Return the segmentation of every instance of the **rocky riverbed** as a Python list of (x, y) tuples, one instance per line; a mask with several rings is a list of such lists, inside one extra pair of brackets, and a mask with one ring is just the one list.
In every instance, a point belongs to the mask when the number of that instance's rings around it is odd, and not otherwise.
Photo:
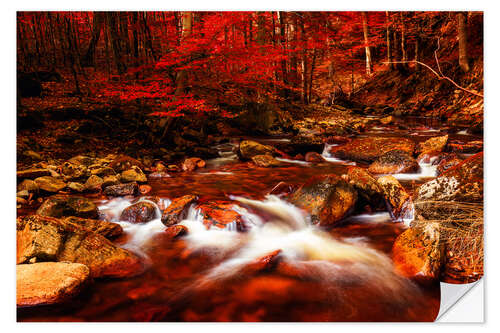
[[(177, 160), (155, 159), (148, 155), (137, 158), (118, 153), (78, 155), (65, 159), (44, 160), (34, 152), (24, 154), (33, 162), (20, 164), (18, 171), (17, 206), (17, 303), (19, 320), (124, 321), (219, 321), (286, 320), (323, 321), (433, 320), (439, 311), (439, 280), (458, 283), (476, 280), (482, 276), (482, 261), (465, 262), (450, 237), (450, 223), (440, 224), (438, 207), (452, 207), (456, 204), (483, 206), (483, 161), (481, 137), (464, 134), (447, 127), (435, 129), (424, 121), (406, 121), (391, 117), (367, 118), (349, 124), (350, 133), (338, 133), (339, 122), (301, 122), (297, 135), (253, 138), (242, 136), (219, 139), (205, 150), (215, 151), (215, 158), (192, 154)], [(482, 235), (482, 222), (473, 229)], [(442, 220), (448, 219), (445, 211)]]

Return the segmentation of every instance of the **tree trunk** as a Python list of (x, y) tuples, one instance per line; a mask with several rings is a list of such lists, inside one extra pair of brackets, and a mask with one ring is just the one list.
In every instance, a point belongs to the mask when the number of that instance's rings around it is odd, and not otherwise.
[(386, 38), (387, 58), (387, 62), (389, 63), (388, 65), (392, 70), (394, 67), (394, 66), (392, 62), (392, 53), (390, 36), (391, 34), (391, 30), (389, 22), (389, 13), (390, 12), (386, 11)]
[(107, 12), (107, 21), (110, 34), (111, 43), (111, 47), (119, 75), (120, 75), (126, 72), (126, 67), (123, 62), (120, 45), (120, 38), (118, 33), (117, 20), (117, 12)]
[(458, 25), (458, 29), (459, 51), (459, 63), (460, 67), (464, 72), (468, 72), (470, 70), (469, 65), (469, 61), (467, 51), (467, 25), (465, 13), (461, 12), (457, 13)]
[(313, 81), (313, 77), (315, 66), (316, 58), (317, 54), (317, 50), (315, 49), (314, 48), (311, 64), (310, 74), (309, 76), (308, 95), (308, 103), (311, 103), (312, 89)]
[[(296, 48), (297, 48), (298, 34), (298, 22), (297, 15), (298, 14), (294, 13), (294, 18), (290, 26), (290, 30), (292, 37), (291, 49), (292, 49), (290, 60), (290, 65), (289, 80), (294, 88), (298, 87), (298, 60)], [(294, 99), (298, 99), (297, 93), (293, 92)]]
[(367, 75), (371, 75), (371, 56), (368, 38), (368, 26), (366, 12), (362, 12), (363, 29), (364, 39), (365, 50), (366, 60), (366, 73)]
[(71, 21), (69, 18), (66, 18), (66, 30), (69, 49), (69, 57), (71, 65), (71, 69), (75, 82), (75, 95), (79, 96), (80, 100), (81, 98), (81, 93), (80, 86), (76, 69), (78, 58), (75, 47), (75, 44), (72, 36)]
[(307, 96), (308, 88), (307, 82), (308, 78), (307, 73), (307, 39), (305, 34), (304, 19), (302, 18), (300, 25), (301, 33), (301, 37), (303, 45), (302, 50), (301, 69), (302, 91), (301, 96), (303, 104), (307, 104), (308, 100)]
[(94, 14), (92, 26), (92, 33), (87, 52), (82, 60), (83, 66), (90, 67), (95, 67), (95, 53), (96, 47), (100, 37), (102, 26), (104, 22), (104, 12), (95, 12)]
[[(192, 12), (183, 12), (182, 17), (182, 25), (181, 40), (181, 44), (184, 43), (186, 38), (191, 34), (192, 26)], [(186, 93), (187, 77), (187, 71), (184, 69), (177, 73), (176, 82), (176, 86), (175, 95), (178, 96)]]
[(262, 12), (258, 12), (257, 21), (257, 29), (258, 27), (257, 34), (257, 43), (260, 45), (264, 45), (266, 41), (265, 19), (265, 18)]
[(401, 25), (401, 44), (402, 58), (402, 62), (407, 61), (406, 45), (405, 26), (404, 19), (404, 15), (401, 11), (400, 13)]
[[(134, 58), (134, 62), (136, 67), (139, 67), (139, 53), (138, 32), (138, 14), (137, 12), (133, 12), (132, 17), (133, 21), (133, 42)], [(139, 75), (138, 71), (136, 71), (136, 79), (138, 79)]]
[(285, 98), (288, 98), (289, 94), (288, 88), (287, 67), (287, 61), (286, 63), (287, 55), (286, 27), (285, 25), (286, 13), (284, 12), (278, 11), (278, 18), (280, 29), (280, 43), (282, 48), (283, 56), (283, 60), (281, 61), (282, 81), (284, 86), (283, 93)]

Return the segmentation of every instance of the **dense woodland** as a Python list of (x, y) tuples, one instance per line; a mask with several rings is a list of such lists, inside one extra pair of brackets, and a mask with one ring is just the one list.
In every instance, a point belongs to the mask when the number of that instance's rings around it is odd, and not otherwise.
[[(471, 84), (471, 76), (467, 75), (478, 61), (482, 62), (482, 13), (468, 12), (259, 12), (19, 12), (18, 17), (18, 72), (63, 71), (71, 74), (75, 94), (87, 99), (101, 96), (117, 102), (135, 101), (155, 104), (157, 114), (172, 116), (210, 112), (232, 115), (233, 107), (254, 102), (258, 103), (299, 102), (303, 104), (325, 102), (332, 98), (352, 96), (380, 72), (396, 70), (409, 76), (408, 72), (423, 71), (430, 75), (445, 76), (464, 87)], [(481, 95), (482, 85), (476, 85), (472, 90), (473, 96)]]
[(293, 11), (243, 12), (122, 12), (17, 12), (17, 219), (16, 224), (17, 314), (18, 321), (433, 321), (439, 312), (440, 282), (467, 283), (483, 277), (483, 12), (297, 12)]

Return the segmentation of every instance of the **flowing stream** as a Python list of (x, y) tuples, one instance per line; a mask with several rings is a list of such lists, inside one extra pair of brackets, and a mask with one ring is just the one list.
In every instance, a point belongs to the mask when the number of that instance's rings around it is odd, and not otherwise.
[[(227, 143), (216, 147), (221, 157), (207, 161), (207, 167), (191, 173), (178, 173), (169, 178), (149, 180), (153, 190), (149, 195), (161, 198), (159, 205), (163, 208), (168, 206), (173, 198), (188, 194), (198, 195), (201, 201), (232, 201), (232, 209), (241, 215), (245, 228), (244, 232), (238, 230), (236, 223), (229, 223), (225, 228), (205, 227), (201, 212), (193, 206), (181, 224), (189, 229), (188, 235), (172, 240), (167, 237), (160, 219), (161, 211), (158, 206), (155, 219), (145, 224), (135, 224), (118, 220), (121, 212), (133, 202), (129, 197), (98, 201), (103, 218), (120, 224), (125, 232), (115, 243), (140, 255), (148, 266), (144, 274), (126, 279), (103, 279), (95, 281), (85, 293), (66, 306), (22, 310), (18, 312), (18, 320), (83, 321), (433, 321), (439, 311), (439, 284), (421, 286), (393, 273), (391, 250), (394, 240), (407, 227), (402, 223), (394, 223), (386, 212), (351, 216), (345, 223), (335, 228), (325, 229), (311, 224), (309, 215), (281, 198), (267, 193), (280, 181), (298, 185), (315, 175), (328, 173), (343, 174), (353, 162), (340, 160), (329, 155), (327, 145), (323, 153), (327, 163), (318, 164), (282, 159), (283, 166), (270, 169), (258, 168), (239, 161), (234, 152), (234, 144)], [(410, 192), (419, 184), (436, 175), (436, 166), (421, 163), (419, 173), (395, 175)], [(431, 127), (417, 132), (419, 141), (438, 134)], [(379, 135), (387, 130), (376, 127), (364, 135)], [(272, 269), (254, 270), (262, 262), (272, 265)], [(410, 131), (391, 131), (392, 136), (407, 136)], [(261, 260), (273, 252), (272, 262)], [(277, 139), (286, 144), (288, 139)]]

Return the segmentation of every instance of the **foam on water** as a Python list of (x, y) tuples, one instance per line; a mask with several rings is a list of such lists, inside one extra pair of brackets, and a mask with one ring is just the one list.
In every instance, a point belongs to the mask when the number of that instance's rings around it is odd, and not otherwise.
[(283, 162), (296, 164), (305, 165), (310, 165), (311, 163), (304, 161), (298, 160), (294, 160), (283, 158), (281, 158), (277, 157), (276, 160)]
[(392, 176), (399, 180), (419, 180), (429, 178), (433, 178), (437, 176), (437, 165), (433, 165), (433, 163), (436, 159), (438, 157), (432, 157), (429, 163), (420, 162), (419, 165), (420, 167), (419, 172), (415, 173), (402, 173), (392, 174)]
[[(342, 283), (362, 283), (384, 295), (404, 301), (418, 291), (412, 283), (396, 275), (393, 271), (392, 263), (388, 256), (366, 245), (366, 239), (362, 237), (348, 237), (344, 239), (336, 238), (320, 228), (310, 223), (310, 216), (298, 208), (274, 195), (270, 195), (261, 201), (238, 197), (230, 198), (240, 203), (232, 208), (240, 213), (248, 231), (238, 233), (235, 223), (223, 229), (215, 227), (207, 228), (203, 223), (203, 216), (200, 210), (190, 206), (187, 217), (180, 224), (186, 226), (189, 231), (183, 238), (188, 248), (194, 252), (203, 251), (223, 261), (180, 292), (187, 292), (207, 287), (237, 277), (246, 266), (276, 250), (281, 250), (279, 256), (302, 277), (315, 280), (325, 284), (325, 292), (331, 293), (333, 297), (342, 297)], [(111, 220), (121, 225), (126, 233), (131, 236), (123, 247), (131, 250), (141, 256), (147, 265), (152, 263), (142, 249), (146, 242), (156, 234), (165, 230), (165, 226), (161, 223), (159, 211), (155, 219), (147, 223), (136, 224), (118, 220), (122, 210), (131, 205), (132, 199), (115, 198), (98, 207)], [(387, 220), (387, 214), (373, 214), (354, 217), (359, 222), (377, 223)], [(162, 203), (168, 206), (171, 202), (167, 199)]]
[(229, 172), (215, 171), (217, 172), (201, 172), (198, 174), (205, 175), (232, 175), (235, 173)]
[[(159, 207), (153, 202), (144, 198), (140, 198), (136, 202), (145, 201), (150, 202), (155, 205), (156, 210), (154, 219), (145, 223), (133, 223), (120, 220), (120, 216), (123, 210), (132, 205), (133, 199), (125, 198), (119, 197), (121, 198), (115, 198), (98, 207), (100, 212), (104, 214), (105, 220), (117, 223), (123, 228), (123, 231), (131, 236), (125, 247), (133, 250), (136, 252), (141, 252), (140, 247), (152, 237), (159, 232), (163, 232), (166, 228), (161, 221), (161, 212)], [(160, 199), (160, 204), (164, 207), (168, 207), (170, 205), (171, 201), (167, 199)]]
[[(191, 286), (193, 288), (202, 288), (237, 276), (243, 268), (274, 251), (279, 250), (282, 259), (306, 276), (327, 283), (360, 279), (373, 285), (399, 297), (405, 297), (407, 291), (413, 288), (410, 283), (394, 274), (391, 261), (386, 255), (367, 246), (364, 238), (349, 238), (344, 240), (335, 238), (325, 231), (311, 224), (309, 215), (291, 204), (273, 195), (269, 195), (262, 201), (236, 197), (231, 198), (241, 203), (233, 208), (242, 214), (243, 219), (252, 222), (252, 227), (244, 233), (215, 228), (208, 229), (203, 225), (201, 214), (195, 209), (190, 210), (189, 217), (180, 223), (189, 229), (188, 235), (184, 237), (190, 249), (194, 251), (209, 251), (227, 259), (209, 271), (206, 275)], [(385, 214), (382, 219), (388, 220)]]
[(348, 218), (348, 222), (367, 223), (374, 224), (392, 222), (391, 215), (387, 212), (377, 212), (379, 213), (365, 214), (355, 215)]

